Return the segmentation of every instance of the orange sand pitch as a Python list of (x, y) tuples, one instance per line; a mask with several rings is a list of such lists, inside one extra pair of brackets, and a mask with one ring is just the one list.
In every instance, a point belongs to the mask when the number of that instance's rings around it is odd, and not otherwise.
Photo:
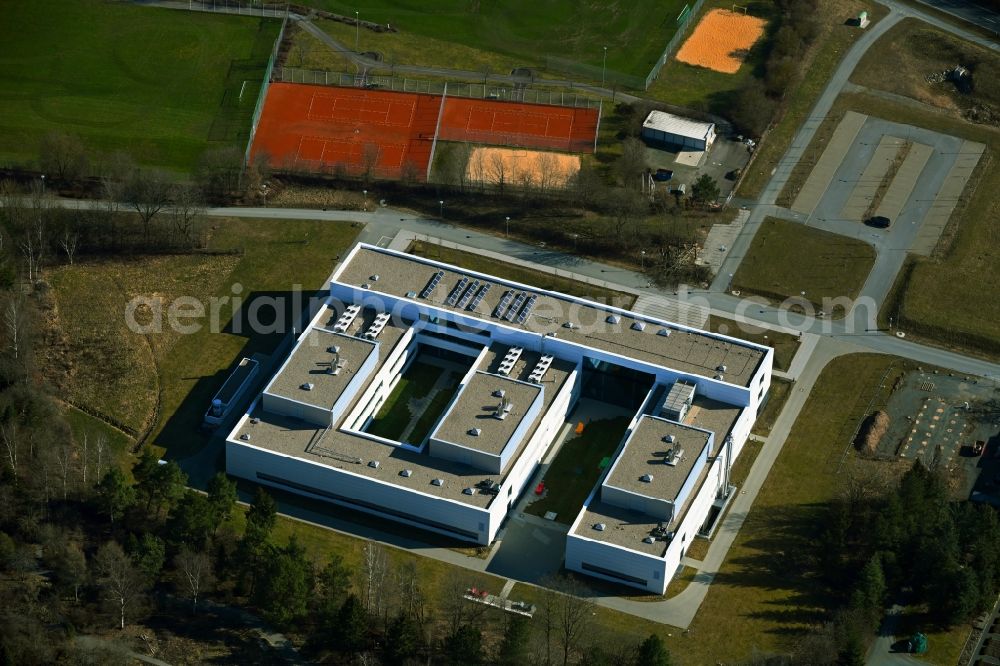
[(466, 170), (467, 178), (472, 181), (496, 184), (503, 183), (545, 189), (564, 186), (580, 170), (580, 158), (576, 155), (530, 150), (484, 147), (476, 147), (471, 151)]
[(675, 56), (678, 61), (724, 73), (732, 74), (737, 72), (750, 48), (763, 34), (766, 23), (763, 19), (722, 9), (714, 9), (706, 14)]

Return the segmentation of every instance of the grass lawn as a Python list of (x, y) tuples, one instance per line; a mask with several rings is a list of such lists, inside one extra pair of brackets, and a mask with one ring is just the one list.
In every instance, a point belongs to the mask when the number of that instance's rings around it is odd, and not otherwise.
[[(420, 400), (428, 395), (440, 376), (445, 372), (440, 366), (415, 361), (406, 370), (365, 432), (395, 441), (399, 440), (413, 416), (409, 406), (410, 400)], [(422, 441), (422, 437), (418, 440), (411, 438), (412, 443), (418, 444)]]
[(773, 171), (790, 146), (795, 134), (808, 118), (816, 102), (849, 48), (863, 35), (863, 31), (843, 25), (847, 17), (857, 16), (859, 11), (866, 10), (871, 21), (875, 23), (887, 15), (887, 7), (876, 3), (859, 0), (832, 0), (817, 5), (821, 33), (815, 44), (803, 55), (802, 66), (803, 76), (786, 91), (783, 104), (776, 122), (764, 141), (760, 145), (753, 163), (747, 171), (737, 193), (740, 197), (755, 198), (759, 196), (770, 179)]
[(825, 299), (853, 299), (861, 290), (875, 260), (875, 249), (866, 243), (796, 223), (770, 217), (765, 219), (754, 238), (753, 242), (733, 278), (733, 289), (761, 295), (773, 301), (782, 301), (789, 298), (802, 299), (800, 293), (804, 290), (806, 299), (818, 310), (824, 310), (836, 316), (844, 316), (843, 307), (835, 309)]
[(774, 368), (781, 370), (788, 370), (800, 344), (798, 336), (780, 331), (762, 328), (749, 324), (710, 314), (707, 330), (739, 338), (755, 343), (772, 347), (774, 351)]
[(528, 505), (526, 512), (543, 517), (546, 512), (552, 511), (556, 513), (558, 522), (569, 524), (575, 519), (602, 472), (599, 465), (603, 458), (612, 455), (620, 443), (630, 420), (624, 416), (610, 419), (588, 422), (582, 434), (565, 442), (545, 474), (546, 496)]
[(621, 292), (536, 270), (499, 260), (420, 241), (414, 241), (408, 252), (417, 256), (426, 257), (521, 283), (542, 289), (556, 291), (574, 296), (585, 298), (627, 309), (635, 303), (635, 296)]
[(112, 460), (117, 461), (119, 465), (130, 467), (132, 463), (130, 456), (131, 438), (123, 432), (92, 416), (72, 406), (67, 406), (64, 415), (70, 427), (74, 439), (82, 451), (82, 440), (87, 439), (90, 460), (96, 463), (96, 447), (100, 440), (104, 440), (106, 448), (103, 454), (105, 462)]
[[(901, 359), (875, 354), (858, 354), (835, 358), (822, 373), (806, 403), (692, 625), (691, 632), (695, 637), (713, 637), (711, 641), (685, 641), (678, 655), (687, 663), (719, 663), (745, 659), (754, 649), (764, 652), (782, 652), (791, 649), (803, 632), (828, 618), (831, 611), (840, 601), (821, 585), (814, 573), (815, 549), (811, 542), (824, 506), (843, 489), (842, 485), (856, 467), (879, 464), (849, 456), (841, 463), (851, 437), (889, 365), (903, 366)], [(935, 659), (935, 663), (956, 663), (957, 653), (948, 658)]]
[[(598, 81), (604, 58), (603, 46), (607, 45), (606, 65), (609, 75), (616, 71), (645, 78), (676, 29), (676, 17), (688, 0), (667, 0), (654, 5), (621, 1), (580, 3), (569, 0), (549, 0), (542, 2), (527, 0), (508, 0), (502, 3), (470, 3), (465, 0), (440, 0), (430, 3), (413, 0), (374, 0), (363, 5), (360, 16), (362, 20), (391, 25), (402, 33), (432, 39), (430, 43), (413, 40), (418, 51), (433, 51), (440, 42), (449, 42), (506, 56), (509, 62), (524, 66), (539, 66), (548, 55), (569, 59), (592, 66)], [(308, 4), (353, 18), (358, 5), (344, 0), (309, 0)], [(359, 41), (360, 51), (374, 50), (378, 34), (362, 29)], [(427, 63), (451, 67), (472, 68), (466, 61), (437, 58)], [(355, 42), (354, 28), (346, 26), (343, 42), (353, 49)], [(454, 52), (444, 50), (440, 55), (445, 58)], [(416, 57), (433, 58), (432, 53)], [(409, 62), (401, 56), (398, 62)]]
[[(906, 96), (947, 111), (954, 117), (961, 117), (963, 111), (973, 105), (1000, 105), (1000, 54), (931, 27), (917, 19), (909, 18), (900, 22), (892, 28), (869, 49), (851, 76), (852, 82)], [(970, 94), (962, 94), (952, 82), (930, 83), (925, 79), (927, 75), (951, 69), (958, 63), (970, 68), (974, 85)]]
[(80, 136), (89, 147), (102, 152), (127, 150), (140, 162), (182, 171), (190, 170), (205, 149), (216, 145), (245, 145), (263, 71), (279, 27), (279, 21), (164, 10), (123, 3), (83, 2), (76, 0), (50, 0), (46, 2), (6, 2), (0, 29), (0, 41), (5, 45), (0, 64), (0, 163), (27, 164), (36, 160), (39, 142), (47, 133), (59, 130)]
[[(175, 458), (198, 450), (206, 440), (198, 431), (205, 408), (237, 359), (257, 353), (270, 353), (283, 338), (281, 332), (232, 331), (233, 301), (223, 300), (218, 314), (219, 330), (213, 330), (208, 318), (183, 322), (203, 324), (195, 333), (179, 334), (166, 325), (161, 333), (137, 334), (127, 328), (123, 314), (128, 301), (138, 295), (151, 295), (162, 301), (164, 312), (176, 296), (191, 296), (203, 303), (209, 312), (211, 297), (230, 298), (237, 284), (243, 315), (257, 299), (280, 298), (288, 310), (281, 312), (279, 330), (290, 329), (293, 291), (303, 290), (304, 301), (324, 282), (332, 267), (330, 258), (347, 250), (358, 230), (348, 223), (310, 221), (250, 220), (230, 218), (212, 220), (208, 236), (209, 249), (242, 248), (242, 254), (203, 254), (93, 260), (50, 269), (46, 275), (53, 288), (58, 326), (68, 341), (67, 356), (73, 360), (65, 381), (67, 398), (139, 433), (152, 425), (152, 442)], [(270, 311), (265, 300), (261, 319)]]
[(431, 433), (432, 429), (447, 408), (456, 392), (445, 389), (441, 389), (431, 399), (423, 412), (418, 419), (409, 437), (412, 443), (419, 445)]
[(767, 402), (756, 420), (752, 430), (754, 434), (765, 437), (769, 435), (774, 423), (780, 414), (789, 395), (793, 382), (776, 377), (772, 377)]

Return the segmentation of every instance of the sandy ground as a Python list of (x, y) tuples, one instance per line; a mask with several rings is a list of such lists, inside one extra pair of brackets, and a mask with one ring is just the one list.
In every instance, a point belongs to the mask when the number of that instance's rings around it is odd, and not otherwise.
[(496, 184), (505, 183), (544, 189), (564, 186), (580, 169), (580, 156), (549, 152), (518, 149), (483, 147), (475, 147), (472, 152), (468, 161), (466, 173), (469, 180)]
[(763, 19), (723, 9), (714, 9), (706, 14), (678, 52), (676, 58), (680, 62), (703, 67), (719, 72), (732, 74), (738, 71), (751, 47), (763, 34), (766, 23)]

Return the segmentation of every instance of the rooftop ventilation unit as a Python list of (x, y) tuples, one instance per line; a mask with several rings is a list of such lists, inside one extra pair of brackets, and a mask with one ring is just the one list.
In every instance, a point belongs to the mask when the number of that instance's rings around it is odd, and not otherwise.
[(675, 435), (670, 434), (663, 437), (663, 441), (670, 444), (675, 443), (676, 439)]
[(361, 305), (353, 304), (348, 306), (338, 319), (333, 330), (338, 333), (344, 333), (349, 327), (361, 310)]
[(383, 330), (391, 317), (390, 313), (379, 313), (374, 319), (372, 323), (362, 336), (370, 340), (374, 340)]
[(253, 417), (250, 419), (250, 423), (255, 425), (260, 423), (260, 419), (257, 417)]
[(717, 374), (713, 376), (715, 380), (723, 381), (724, 380), (724, 376), (721, 374)]
[(727, 367), (724, 365), (720, 365), (715, 369), (720, 373), (724, 373), (727, 371)]
[(444, 484), (444, 480), (440, 478), (435, 478), (431, 481), (431, 485), (439, 487), (442, 487)]
[(368, 283), (363, 283), (361, 286), (362, 289), (370, 289), (370, 284)]
[(634, 321), (630, 327), (633, 330), (639, 331), (643, 331), (646, 325), (645, 322), (639, 321)]
[(501, 398), (505, 396), (505, 392), (504, 389), (498, 389), (492, 392), (492, 396), (495, 397)]
[(650, 536), (646, 536), (643, 540), (643, 542), (647, 544), (651, 544), (655, 543), (655, 541), (654, 537)]
[(593, 530), (602, 532), (606, 529), (606, 525), (603, 523), (597, 523), (593, 525)]
[(314, 387), (314, 384), (312, 383), (307, 382), (300, 385), (300, 389), (307, 391), (312, 391)]
[(645, 483), (651, 483), (653, 480), (653, 476), (650, 474), (645, 474), (640, 477), (640, 481), (641, 481)]
[(660, 328), (657, 332), (657, 336), (668, 337), (671, 335), (671, 330), (667, 328)]
[(412, 476), (412, 470), (408, 469), (404, 469), (399, 472), (399, 476), (408, 478)]
[(377, 282), (380, 278), (381, 277), (377, 274), (374, 274), (370, 276), (370, 280), (374, 282)]
[(676, 446), (669, 449), (664, 459), (664, 464), (671, 466), (676, 466), (680, 461), (683, 455), (684, 451), (682, 448)]
[(521, 347), (510, 347), (500, 364), (498, 368), (498, 373), (505, 376), (509, 375), (517, 361), (519, 360), (523, 350)]
[(494, 417), (500, 420), (504, 420), (509, 415), (512, 410), (513, 404), (508, 398), (502, 398), (495, 410)]
[(375, 460), (372, 460), (368, 462), (368, 467), (375, 469), (379, 469), (380, 465), (379, 461)]
[(328, 352), (334, 354), (338, 354), (340, 351), (340, 347), (335, 345), (331, 346), (330, 345), (327, 349)]
[(606, 322), (610, 324), (618, 324), (620, 321), (620, 317), (617, 315), (610, 315), (606, 317)]
[(250, 441), (250, 436), (248, 433), (244, 433), (240, 435), (240, 440), (245, 441)]
[(475, 495), (476, 493), (475, 489), (472, 487), (467, 487), (461, 492), (466, 495)]
[(579, 325), (568, 321), (563, 324), (563, 327), (572, 330), (579, 328)]
[(414, 291), (409, 291), (404, 295), (409, 299), (415, 299), (417, 295), (418, 294)]
[(472, 428), (468, 430), (468, 434), (472, 436), (476, 437), (480, 436), (482, 432), (480, 428)]
[(541, 383), (542, 379), (554, 360), (554, 356), (548, 355), (542, 355), (529, 377), (528, 380), (535, 383)]

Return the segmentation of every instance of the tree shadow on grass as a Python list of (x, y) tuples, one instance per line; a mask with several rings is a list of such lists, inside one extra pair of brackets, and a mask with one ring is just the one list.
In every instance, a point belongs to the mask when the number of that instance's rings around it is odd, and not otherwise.
[(744, 608), (747, 617), (768, 621), (776, 626), (768, 632), (780, 635), (801, 634), (805, 626), (817, 624), (827, 619), (830, 611), (842, 601), (820, 578), (816, 540), (826, 514), (827, 504), (806, 504), (779, 507), (762, 507), (748, 516), (741, 529), (746, 538), (739, 544), (740, 554), (728, 557), (725, 569), (716, 575), (714, 583), (735, 588), (753, 588), (766, 592), (767, 599)]

